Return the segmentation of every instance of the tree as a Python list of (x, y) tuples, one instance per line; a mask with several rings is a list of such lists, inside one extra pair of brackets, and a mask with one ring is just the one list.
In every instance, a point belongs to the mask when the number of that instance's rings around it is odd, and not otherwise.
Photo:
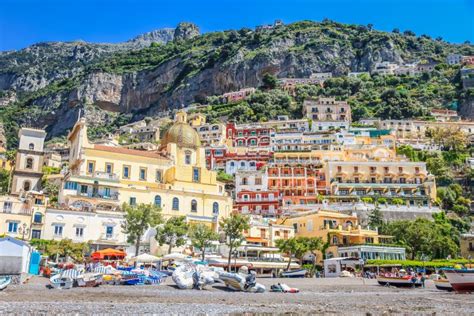
[(262, 80), (263, 84), (263, 88), (268, 89), (275, 89), (277, 85), (277, 78), (273, 75), (269, 73), (267, 73), (263, 76)]
[[(304, 237), (294, 237), (287, 239), (280, 239), (275, 242), (280, 251), (288, 254), (289, 258), (288, 264), (286, 270), (290, 269), (292, 255), (296, 258), (301, 262), (304, 254), (309, 251), (309, 244), (310, 246), (309, 240), (311, 239)], [(312, 242), (311, 246), (316, 246), (316, 241)]]
[(319, 237), (311, 237), (313, 238), (308, 238), (304, 240), (307, 249), (313, 256), (313, 261), (311, 274), (313, 275), (316, 269), (317, 255), (317, 251), (322, 251), (324, 244), (323, 240)]
[(130, 243), (135, 245), (135, 256), (138, 256), (141, 240), (141, 238), (149, 227), (154, 227), (162, 222), (161, 211), (159, 207), (149, 204), (140, 204), (137, 206), (131, 206), (125, 203), (124, 202), (123, 209), (125, 213), (124, 221), (122, 225), (122, 230), (127, 236), (127, 241)]
[(204, 261), (205, 259), (205, 249), (211, 246), (212, 241), (218, 240), (218, 234), (211, 229), (211, 228), (204, 224), (198, 224), (191, 227), (189, 236), (191, 240), (193, 247), (197, 247), (197, 248), (201, 249), (202, 254), (201, 255), (201, 260)]
[(276, 240), (276, 245), (281, 253), (285, 253), (288, 254), (289, 258), (288, 263), (286, 270), (288, 271), (290, 267), (292, 254), (293, 254), (293, 250), (294, 248), (292, 244), (293, 240), (292, 238), (290, 239), (280, 239)]
[(368, 217), (368, 223), (370, 227), (377, 227), (381, 232), (384, 225), (383, 214), (381, 213), (379, 205), (376, 205), (376, 206), (370, 213)]
[(226, 239), (226, 244), (229, 248), (228, 261), (228, 269), (230, 272), (231, 266), (231, 260), (232, 254), (235, 249), (240, 246), (245, 238), (242, 231), (250, 229), (249, 218), (238, 213), (232, 213), (229, 217), (221, 219), (220, 226), (225, 235)]
[(173, 247), (179, 247), (185, 244), (189, 226), (186, 222), (186, 216), (177, 216), (169, 218), (163, 226), (159, 226), (156, 228), (157, 232), (155, 237), (161, 246), (165, 244), (169, 246), (168, 250), (168, 254), (171, 253)]

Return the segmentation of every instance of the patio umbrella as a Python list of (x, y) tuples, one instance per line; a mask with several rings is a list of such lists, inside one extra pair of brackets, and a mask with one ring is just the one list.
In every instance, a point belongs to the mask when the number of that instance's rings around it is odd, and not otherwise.
[(168, 254), (163, 257), (164, 260), (184, 260), (190, 257), (186, 255), (181, 253), (170, 253), (172, 254)]
[(91, 254), (91, 258), (94, 260), (101, 260), (106, 258), (110, 259), (114, 258), (115, 259), (121, 259), (125, 258), (126, 254), (124, 251), (117, 250), (115, 249), (110, 248), (98, 251), (97, 251)]
[(157, 257), (149, 254), (143, 253), (145, 254), (142, 254), (132, 258), (131, 260), (132, 262), (147, 263), (151, 263), (160, 261), (160, 258)]

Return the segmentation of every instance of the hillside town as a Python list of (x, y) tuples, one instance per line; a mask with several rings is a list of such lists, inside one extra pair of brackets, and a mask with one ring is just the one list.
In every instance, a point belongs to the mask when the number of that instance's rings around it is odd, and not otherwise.
[[(173, 111), (170, 117), (149, 118), (122, 126), (102, 139), (91, 141), (88, 136), (88, 122), (80, 116), (67, 137), (67, 143), (45, 142), (47, 134), (44, 130), (26, 127), (19, 129), (19, 144), (14, 157), (2, 148), (2, 167), (9, 175), (6, 194), (1, 196), (0, 235), (38, 244), (39, 240), (63, 241), (88, 244), (88, 252), (112, 249), (122, 250), (127, 257), (144, 253), (161, 256), (174, 252), (211, 259), (218, 265), (223, 265), (233, 255), (242, 264), (253, 264), (259, 273), (281, 273), (287, 264), (296, 269), (303, 267), (303, 261), (324, 266), (325, 260), (348, 257), (364, 260), (403, 260), (419, 257), (417, 253), (407, 251), (394, 236), (381, 232), (380, 224), (407, 220), (423, 219), (432, 221), (438, 213), (468, 219), (473, 206), (468, 198), (462, 200), (468, 210), (462, 214), (447, 210), (440, 200), (437, 177), (429, 172), (425, 161), (416, 161), (402, 152), (399, 148), (410, 148), (416, 151), (441, 151), (445, 145), (432, 135), (444, 132), (449, 138), (458, 135), (468, 148), (474, 141), (474, 122), (461, 119), (455, 110), (431, 109), (432, 120), (385, 120), (373, 118), (353, 122), (351, 107), (346, 101), (331, 96), (304, 99), (302, 117), (294, 120), (283, 114), (273, 120), (239, 124), (232, 121), (207, 122), (206, 115), (194, 107)], [(150, 204), (158, 209), (165, 222), (181, 217), (187, 226), (204, 225), (218, 236), (209, 248), (201, 249), (184, 240), (191, 237), (183, 234), (183, 242), (162, 242), (153, 226), (144, 227), (142, 235), (133, 239), (127, 233), (127, 209)], [(242, 229), (243, 239), (231, 253), (222, 224), (237, 213), (248, 219), (248, 228)], [(318, 238), (325, 246), (313, 252), (309, 250), (297, 257), (285, 251), (282, 240), (293, 240), (301, 237)], [(317, 74), (308, 79), (280, 79), (281, 89), (295, 94), (294, 87), (301, 84), (323, 84), (332, 74)], [(454, 252), (443, 252), (450, 257), (472, 258), (472, 235), (467, 228)], [(222, 99), (228, 104), (242, 100), (255, 92), (256, 87), (223, 94)], [(448, 63), (465, 62), (466, 57), (455, 58), (449, 55)], [(473, 158), (467, 158), (464, 167), (474, 169)], [(379, 214), (381, 223), (374, 221), (374, 212)], [(388, 67), (394, 71), (406, 66)], [(414, 67), (421, 72), (431, 68)], [(374, 72), (384, 75), (379, 66)], [(462, 194), (471, 194), (468, 188)]]
[[(372, 47), (374, 60), (346, 63), (338, 56), (329, 63), (294, 71), (267, 64), (250, 76), (251, 64), (239, 65), (234, 71), (252, 79), (227, 81), (225, 71), (216, 75), (220, 83), (206, 81), (205, 72), (221, 62), (227, 67), (235, 60), (227, 59), (237, 46), (239, 62), (271, 57), (257, 43), (284, 42), (294, 35), (289, 60), (312, 64), (292, 52), (315, 49), (317, 58), (325, 53), (311, 39), (316, 33), (342, 40), (342, 33), (372, 37), (373, 26), (342, 25), (327, 19), (320, 23), (304, 21), (286, 25), (280, 20), (248, 29), (200, 35), (198, 26), (184, 21), (176, 28), (146, 34), (125, 43), (101, 45), (91, 67), (71, 70), (75, 75), (27, 92), (10, 88), (0, 91), (0, 295), (0, 314), (70, 312), (80, 314), (134, 313), (199, 314), (295, 313), (314, 314), (380, 311), (384, 314), (418, 312), (470, 314), (474, 306), (470, 295), (474, 289), (474, 50), (470, 43), (456, 46), (422, 34), (418, 41), (432, 44), (433, 55), (420, 50), (411, 31), (375, 34), (375, 43), (401, 38), (418, 51), (395, 55)], [(363, 41), (354, 44), (354, 54), (362, 54)], [(202, 72), (196, 90), (189, 79)], [(209, 60), (206, 50), (217, 49)], [(76, 48), (74, 58), (86, 52)], [(178, 55), (181, 59), (163, 67)], [(181, 72), (172, 72), (183, 64)]]

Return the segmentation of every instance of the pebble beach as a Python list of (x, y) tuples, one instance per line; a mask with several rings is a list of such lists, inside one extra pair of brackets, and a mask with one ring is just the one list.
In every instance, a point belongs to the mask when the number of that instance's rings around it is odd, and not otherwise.
[(47, 289), (48, 279), (35, 277), (26, 284), (9, 286), (5, 291), (0, 292), (0, 314), (46, 315), (61, 314), (89, 315), (96, 314), (131, 314), (135, 315), (152, 314), (223, 315), (221, 314), (244, 315), (270, 314), (303, 315), (338, 314), (345, 315), (438, 314), (474, 315), (474, 294), (459, 294), (437, 290), (432, 281), (428, 280), (425, 289), (403, 289), (379, 286), (375, 280), (354, 278), (302, 279), (283, 279), (259, 278), (258, 282), (263, 284), (269, 289), (270, 285), (281, 282), (300, 289), (300, 293), (290, 294), (268, 292), (260, 294), (243, 293), (231, 291), (221, 284), (217, 284), (202, 291), (196, 290), (181, 290), (176, 287), (170, 277), (162, 285), (138, 286), (102, 286), (95, 288), (75, 288), (68, 290)]

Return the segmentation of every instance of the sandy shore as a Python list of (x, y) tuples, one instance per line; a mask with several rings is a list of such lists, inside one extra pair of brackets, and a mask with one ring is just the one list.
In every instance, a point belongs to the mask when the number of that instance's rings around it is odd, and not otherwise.
[(402, 289), (382, 287), (372, 280), (352, 279), (347, 278), (329, 279), (281, 279), (261, 278), (257, 281), (268, 287), (279, 281), (302, 290), (297, 294), (272, 293), (254, 294), (230, 291), (218, 283), (205, 291), (176, 289), (170, 277), (163, 285), (145, 286), (103, 286), (96, 288), (74, 288), (70, 290), (59, 290), (47, 289), (48, 279), (35, 277), (26, 285), (10, 286), (0, 294), (0, 314), (34, 314), (38, 315), (65, 314), (107, 314), (111, 313), (128, 314), (198, 314), (215, 315), (222, 314), (247, 315), (264, 313), (279, 314), (343, 314), (347, 315), (360, 314), (440, 314), (474, 315), (474, 294), (462, 294), (450, 293), (437, 290), (432, 282), (428, 280), (426, 289)]

